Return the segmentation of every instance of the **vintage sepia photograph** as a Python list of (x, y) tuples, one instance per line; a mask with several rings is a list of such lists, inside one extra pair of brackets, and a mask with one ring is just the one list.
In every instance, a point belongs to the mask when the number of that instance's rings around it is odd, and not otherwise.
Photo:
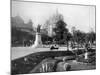
[(57, 72), (62, 72), (88, 70), (95, 70), (96, 68), (96, 6), (94, 5), (85, 5), (77, 4), (57, 3), (42, 2), (28, 1), (23, 1), (11, 0), (11, 48), (11, 75), (26, 74), (44, 73)]

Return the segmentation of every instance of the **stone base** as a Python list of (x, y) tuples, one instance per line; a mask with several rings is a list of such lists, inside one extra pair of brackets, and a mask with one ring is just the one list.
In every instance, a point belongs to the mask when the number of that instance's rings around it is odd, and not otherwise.
[(40, 33), (36, 33), (36, 39), (33, 45), (32, 46), (32, 47), (37, 48), (38, 47), (42, 47), (41, 34)]

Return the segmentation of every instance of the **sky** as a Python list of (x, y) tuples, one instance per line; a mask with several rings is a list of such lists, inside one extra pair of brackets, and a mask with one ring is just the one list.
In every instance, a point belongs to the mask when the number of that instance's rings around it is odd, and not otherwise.
[(44, 3), (28, 2), (12, 1), (11, 10), (12, 8), (11, 13), (12, 13), (11, 16), (13, 17), (17, 16), (21, 16), (21, 17), (24, 21), (26, 23), (30, 20), (28, 19), (32, 19), (32, 20), (34, 24), (32, 24), (36, 27), (38, 24), (42, 24), (43, 25), (49, 17), (56, 13), (57, 9), (59, 13), (63, 15), (64, 19), (64, 23), (65, 22), (67, 23), (67, 27), (69, 30), (70, 32), (71, 30), (71, 29), (74, 25), (76, 28), (77, 29), (78, 29), (82, 31), (87, 32), (91, 31), (91, 29), (95, 31), (95, 6), (87, 6), (77, 5), (61, 4), (54, 4)]

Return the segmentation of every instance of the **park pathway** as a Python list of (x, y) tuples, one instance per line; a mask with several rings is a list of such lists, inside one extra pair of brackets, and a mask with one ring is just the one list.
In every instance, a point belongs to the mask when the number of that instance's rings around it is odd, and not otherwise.
[[(50, 51), (50, 48), (39, 48), (25, 47), (12, 47), (11, 50), (11, 60), (17, 59), (21, 57), (23, 57), (30, 54), (38, 52), (49, 51)], [(56, 49), (52, 51), (66, 51), (66, 47), (59, 47), (59, 49), (58, 50)], [(68, 49), (71, 50), (76, 50), (74, 49)], [(82, 49), (83, 49), (83, 48), (82, 47)]]

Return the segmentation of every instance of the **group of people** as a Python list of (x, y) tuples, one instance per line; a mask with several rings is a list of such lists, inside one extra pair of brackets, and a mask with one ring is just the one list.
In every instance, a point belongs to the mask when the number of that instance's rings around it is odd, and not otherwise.
[(23, 41), (23, 45), (24, 47), (31, 46), (33, 44), (33, 40), (26, 40), (28, 41)]

